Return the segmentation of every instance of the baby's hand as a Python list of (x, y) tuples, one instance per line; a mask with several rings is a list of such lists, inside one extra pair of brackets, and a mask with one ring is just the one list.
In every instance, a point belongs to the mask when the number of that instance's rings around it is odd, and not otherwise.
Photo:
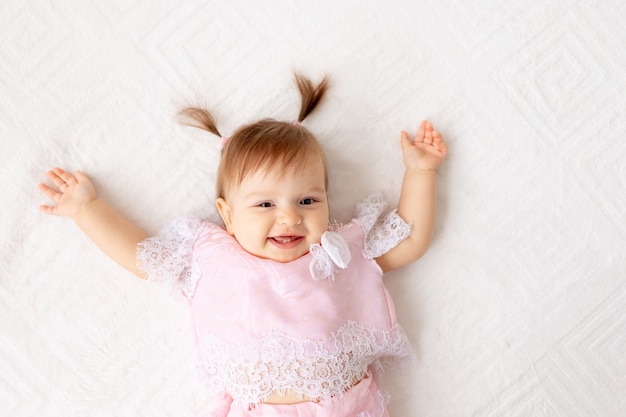
[(59, 168), (54, 169), (46, 174), (58, 189), (53, 188), (43, 183), (38, 186), (40, 190), (56, 203), (56, 206), (43, 205), (39, 208), (46, 213), (73, 217), (84, 207), (89, 203), (96, 199), (96, 190), (92, 183), (86, 175), (78, 170), (74, 176)]
[(415, 137), (411, 141), (408, 134), (402, 130), (401, 135), (401, 142), (403, 154), (403, 158), (407, 169), (437, 170), (447, 154), (447, 146), (443, 140), (441, 135), (438, 131), (434, 130), (432, 124), (424, 120), (422, 121)]

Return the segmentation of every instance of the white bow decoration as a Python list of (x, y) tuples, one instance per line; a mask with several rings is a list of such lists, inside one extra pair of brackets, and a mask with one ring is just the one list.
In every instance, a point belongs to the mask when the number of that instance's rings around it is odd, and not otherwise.
[(311, 245), (310, 250), (313, 256), (309, 266), (312, 277), (316, 280), (322, 280), (327, 278), (332, 282), (334, 279), (334, 273), (335, 265), (343, 269), (347, 267), (351, 260), (351, 254), (347, 243), (341, 235), (335, 232), (326, 231), (321, 235), (321, 244), (315, 244)]

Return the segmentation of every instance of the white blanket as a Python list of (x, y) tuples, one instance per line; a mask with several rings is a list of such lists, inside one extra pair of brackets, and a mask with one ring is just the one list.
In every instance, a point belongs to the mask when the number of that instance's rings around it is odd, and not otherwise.
[(100, 196), (152, 234), (177, 215), (212, 216), (215, 169), (220, 150), (217, 137), (178, 124), (174, 114), (186, 104), (203, 105), (214, 111), (220, 128), (226, 135), (242, 124), (262, 117), (295, 120), (299, 104), (291, 73), (296, 69), (317, 80), (327, 73), (333, 82), (325, 103), (304, 123), (319, 137), (329, 155), (333, 219), (348, 221), (354, 203), (371, 191), (382, 188), (396, 202), (403, 172), (399, 143), (400, 129), (414, 134), (421, 118), (429, 118), (449, 142), (450, 154), (439, 174), (439, 212), (433, 244), (423, 259), (386, 277), (400, 319), (418, 352), (419, 364), (404, 374), (386, 376), (392, 416), (448, 417), (469, 416), (626, 416), (626, 64), (626, 5), (620, 0), (558, 1), (304, 1), (30, 1), (4, 0), (0, 4), (0, 416), (196, 416), (207, 406), (195, 372), (191, 330), (185, 306), (112, 263), (66, 218), (47, 216), (37, 209), (48, 200), (36, 189), (49, 168), (82, 169), (95, 180)]

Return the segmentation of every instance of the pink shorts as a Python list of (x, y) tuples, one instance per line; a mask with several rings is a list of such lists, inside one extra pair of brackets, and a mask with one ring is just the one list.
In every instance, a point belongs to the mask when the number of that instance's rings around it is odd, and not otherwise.
[(213, 416), (223, 415), (229, 417), (389, 417), (384, 396), (369, 375), (349, 390), (344, 396), (330, 401), (316, 402), (309, 401), (290, 405), (260, 404), (252, 406), (235, 401), (230, 404), (230, 409), (223, 414), (219, 413)]

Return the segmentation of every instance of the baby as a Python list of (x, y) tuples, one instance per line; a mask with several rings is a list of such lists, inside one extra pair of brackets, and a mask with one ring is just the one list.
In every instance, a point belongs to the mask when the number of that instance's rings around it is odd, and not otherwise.
[[(203, 220), (184, 218), (175, 220), (152, 238), (97, 197), (96, 190), (87, 176), (78, 170), (74, 175), (58, 168), (47, 173), (55, 188), (40, 183), (41, 190), (57, 204), (41, 206), (44, 212), (72, 217), (79, 228), (116, 262), (138, 276), (173, 289), (187, 301), (193, 322), (200, 372), (209, 394), (218, 399), (218, 406), (208, 414), (215, 417), (234, 416), (388, 416), (386, 405), (389, 397), (377, 386), (378, 372), (384, 367), (402, 363), (413, 355), (407, 338), (396, 320), (394, 305), (382, 281), (382, 273), (411, 263), (425, 252), (431, 240), (436, 210), (436, 171), (448, 152), (441, 135), (426, 120), (421, 123), (414, 139), (402, 131), (400, 137), (405, 169), (398, 209), (385, 214), (386, 203), (380, 193), (373, 194), (357, 205), (354, 220), (342, 226), (329, 226), (328, 181), (324, 151), (312, 133), (301, 124), (322, 99), (327, 88), (327, 79), (316, 85), (297, 73), (296, 80), (301, 96), (301, 110), (296, 123), (265, 119), (239, 128), (230, 138), (222, 138), (223, 149), (218, 172), (216, 205), (224, 226)], [(221, 136), (209, 111), (190, 107), (181, 113), (196, 126)]]

